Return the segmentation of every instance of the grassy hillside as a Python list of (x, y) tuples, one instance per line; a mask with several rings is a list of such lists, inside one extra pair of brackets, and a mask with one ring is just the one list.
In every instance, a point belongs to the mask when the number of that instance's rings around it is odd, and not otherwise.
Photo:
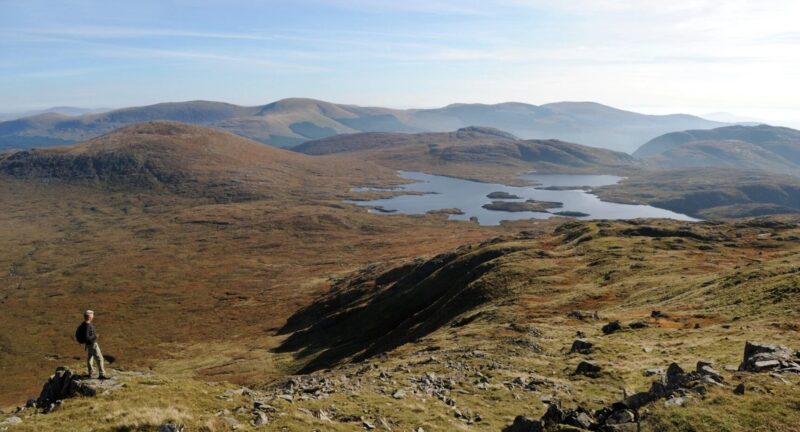
[(351, 187), (369, 185), (390, 186), (399, 180), (392, 171), (344, 158), (314, 158), (278, 149), (274, 149), (222, 132), (178, 124), (157, 122), (138, 125), (74, 147), (27, 152), (22, 164), (14, 152), (0, 163), (0, 240), (5, 245), (0, 252), (0, 303), (4, 313), (0, 315), (0, 368), (10, 372), (0, 377), (0, 405), (30, 398), (54, 367), (84, 353), (70, 338), (83, 308), (94, 308), (105, 353), (115, 355), (120, 367), (151, 367), (170, 357), (172, 371), (246, 383), (279, 373), (280, 368), (246, 360), (257, 356), (271, 340), (270, 329), (280, 327), (287, 315), (327, 287), (326, 275), (350, 270), (368, 262), (416, 256), (453, 247), (468, 239), (484, 238), (494, 231), (476, 225), (448, 222), (440, 216), (382, 218), (355, 206), (340, 204), (343, 198), (353, 197)]
[[(336, 170), (353, 164), (346, 160), (320, 160), (264, 145), (223, 131), (175, 122), (158, 121), (137, 124), (123, 128), (81, 144), (47, 149), (10, 152), (0, 155), (0, 173), (21, 179), (91, 185), (116, 190), (133, 190), (168, 191), (187, 196), (204, 197), (220, 202), (272, 197), (277, 194), (306, 193), (311, 196), (324, 180), (319, 177), (331, 177)], [(380, 169), (374, 168), (375, 175), (381, 176)]]
[(635, 204), (642, 203), (698, 217), (711, 219), (747, 217), (764, 215), (796, 213), (800, 212), (800, 180), (795, 176), (768, 174), (762, 171), (749, 171), (736, 169), (706, 168), (653, 171), (645, 171), (630, 176), (617, 185), (600, 188), (595, 191), (603, 200)]
[[(682, 407), (659, 401), (639, 411), (642, 431), (740, 431), (743, 425), (754, 430), (795, 431), (798, 420), (798, 376), (733, 371), (741, 360), (744, 342), (754, 340), (798, 348), (797, 323), (790, 312), (800, 307), (795, 293), (798, 282), (798, 219), (751, 219), (734, 223), (687, 224), (668, 221), (574, 222), (557, 226), (515, 225), (527, 232), (469, 244), (438, 255), (393, 263), (377, 263), (332, 277), (333, 288), (291, 316), (274, 340), (276, 350), (245, 355), (238, 349), (229, 366), (245, 361), (267, 369), (281, 363), (285, 371), (316, 370), (311, 374), (267, 379), (238, 392), (227, 384), (212, 387), (180, 374), (165, 364), (186, 362), (178, 358), (162, 364), (152, 376), (122, 376), (129, 387), (91, 402), (100, 413), (113, 408), (130, 414), (113, 417), (95, 414), (84, 399), (70, 401), (53, 415), (25, 417), (24, 430), (55, 430), (67, 420), (84, 429), (126, 427), (148, 430), (169, 419), (202, 430), (227, 430), (231, 426), (218, 420), (233, 416), (247, 430), (253, 404), (267, 405), (268, 429), (344, 431), (374, 427), (378, 430), (502, 430), (518, 415), (542, 416), (549, 401), (560, 400), (564, 408), (580, 406), (596, 409), (647, 387), (660, 376), (645, 374), (650, 369), (664, 371), (672, 361), (689, 370), (700, 360), (711, 362), (724, 378), (724, 385), (707, 385), (702, 393), (691, 392)], [(574, 374), (577, 365), (586, 359), (602, 367), (594, 378)], [(569, 353), (577, 332), (594, 346), (584, 353)], [(618, 319), (621, 330), (605, 335), (600, 327)], [(196, 365), (213, 356), (213, 352), (194, 351)], [(741, 382), (746, 388), (743, 396), (732, 391)], [(170, 413), (163, 408), (166, 403), (177, 410)]]
[[(655, 378), (642, 374), (647, 368), (665, 367), (674, 361), (689, 369), (700, 359), (712, 362), (718, 370), (740, 363), (744, 341), (753, 339), (797, 346), (797, 322), (785, 312), (799, 308), (798, 297), (790, 295), (799, 283), (796, 258), (800, 230), (795, 221), (754, 220), (728, 224), (685, 224), (663, 221), (568, 223), (541, 237), (521, 236), (497, 239), (398, 267), (373, 267), (339, 280), (333, 290), (290, 318), (284, 331), (293, 332), (281, 349), (294, 351), (305, 370), (320, 370), (319, 375), (333, 379), (351, 369), (351, 360), (368, 359), (358, 395), (363, 404), (382, 413), (393, 428), (405, 430), (413, 428), (499, 430), (520, 413), (538, 418), (545, 410), (544, 400), (559, 399), (565, 407), (597, 407), (621, 397), (622, 388), (631, 393), (646, 389)], [(690, 399), (686, 407), (670, 407), (658, 402), (642, 413), (643, 431), (737, 431), (743, 422), (753, 429), (794, 430), (797, 420), (797, 376), (785, 375), (790, 385), (768, 375), (724, 372), (727, 384)], [(427, 402), (423, 377), (426, 373), (441, 378), (445, 397)], [(597, 379), (573, 375), (579, 361), (590, 359), (604, 369)], [(320, 404), (347, 412), (359, 406), (345, 395), (335, 393)], [(577, 331), (595, 345), (589, 354), (568, 353)], [(612, 320), (621, 320), (623, 331), (605, 336), (599, 327)], [(733, 395), (733, 387), (741, 381), (754, 390), (743, 397)], [(631, 322), (642, 322), (644, 327), (628, 328)], [(408, 395), (392, 398), (398, 388)]]

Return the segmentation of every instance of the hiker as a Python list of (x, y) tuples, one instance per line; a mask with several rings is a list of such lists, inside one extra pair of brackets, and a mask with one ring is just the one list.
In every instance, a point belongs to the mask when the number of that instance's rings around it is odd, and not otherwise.
[(86, 310), (84, 313), (84, 320), (77, 329), (75, 337), (78, 342), (84, 345), (85, 350), (87, 351), (88, 357), (87, 361), (89, 378), (93, 378), (94, 370), (95, 359), (99, 365), (99, 379), (103, 380), (108, 379), (105, 372), (103, 355), (97, 342), (97, 334), (92, 323), (94, 315), (93, 310)]

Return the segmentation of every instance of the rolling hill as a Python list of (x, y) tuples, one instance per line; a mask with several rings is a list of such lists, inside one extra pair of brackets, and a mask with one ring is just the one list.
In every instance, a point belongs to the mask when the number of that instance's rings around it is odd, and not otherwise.
[(664, 168), (678, 168), (707, 166), (752, 169), (793, 174), (800, 172), (800, 131), (788, 128), (765, 125), (755, 126), (731, 126), (707, 130), (691, 130), (666, 134), (650, 141), (640, 147), (633, 155), (652, 165)]
[(453, 132), (405, 134), (397, 133), (367, 133), (335, 136), (308, 142), (292, 148), (296, 151), (311, 155), (345, 154), (396, 169), (413, 170), (487, 180), (500, 176), (511, 177), (517, 173), (535, 170), (545, 172), (618, 172), (636, 168), (635, 158), (623, 153), (554, 140), (523, 140), (509, 133), (487, 127), (466, 127)]
[(170, 121), (150, 121), (125, 127), (80, 144), (40, 149), (14, 151), (0, 154), (0, 173), (20, 179), (32, 179), (44, 182), (57, 181), (74, 184), (99, 186), (114, 190), (167, 191), (186, 196), (211, 198), (216, 201), (237, 201), (262, 198), (318, 186), (320, 177), (329, 176), (328, 180), (340, 178), (332, 174), (342, 166), (337, 160), (324, 161), (281, 149), (275, 148), (220, 130)]
[(648, 170), (633, 174), (616, 185), (598, 188), (595, 191), (601, 199), (632, 204), (647, 204), (705, 219), (725, 219), (780, 214), (800, 213), (800, 180), (796, 176), (767, 173), (761, 170), (749, 170), (714, 167), (706, 167), (700, 170), (696, 168), (688, 168), (665, 170)]
[(677, 130), (718, 127), (724, 124), (686, 115), (647, 115), (621, 110), (591, 102), (562, 102), (538, 106), (523, 103), (479, 104), (456, 104), (434, 109), (409, 109), (405, 110), (337, 104), (311, 99), (291, 98), (260, 106), (247, 107), (218, 102), (202, 101), (167, 103), (73, 116), (51, 113), (17, 119), (0, 123), (0, 149), (40, 147), (84, 141), (133, 123), (156, 120), (170, 120), (225, 129), (236, 134), (276, 146), (288, 146), (338, 134), (364, 132), (444, 132), (474, 125), (503, 129), (523, 138), (556, 139), (629, 152), (633, 151), (640, 143), (665, 133)]

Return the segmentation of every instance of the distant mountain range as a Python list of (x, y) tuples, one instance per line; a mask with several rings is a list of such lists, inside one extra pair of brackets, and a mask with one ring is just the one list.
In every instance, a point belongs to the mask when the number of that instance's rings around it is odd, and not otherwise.
[(633, 154), (650, 165), (663, 168), (718, 167), (753, 169), (798, 175), (800, 171), (800, 131), (788, 128), (764, 125), (752, 126), (737, 125), (707, 130), (691, 130), (666, 134), (649, 141)]
[(690, 115), (648, 115), (622, 110), (591, 102), (558, 102), (539, 106), (521, 103), (481, 104), (456, 104), (434, 109), (409, 109), (405, 110), (337, 104), (317, 100), (292, 98), (261, 106), (247, 107), (218, 102), (200, 101), (167, 103), (73, 116), (50, 112), (0, 123), (0, 149), (39, 147), (81, 142), (133, 123), (157, 120), (170, 120), (218, 128), (271, 145), (283, 147), (340, 134), (364, 132), (446, 132), (469, 126), (486, 126), (504, 130), (525, 139), (555, 139), (632, 153), (643, 142), (668, 132), (690, 129), (707, 129), (727, 125)]
[(72, 116), (109, 111), (109, 109), (103, 108), (94, 109), (68, 106), (60, 106), (37, 110), (32, 110), (20, 112), (12, 112), (0, 113), (0, 121), (6, 121), (43, 114), (60, 114), (68, 116)]

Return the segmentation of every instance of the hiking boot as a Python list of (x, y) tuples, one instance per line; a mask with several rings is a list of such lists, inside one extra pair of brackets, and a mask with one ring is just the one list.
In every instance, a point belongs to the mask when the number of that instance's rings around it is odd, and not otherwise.
[(106, 380), (111, 379), (108, 376), (104, 375), (101, 374), (98, 378), (100, 380)]

